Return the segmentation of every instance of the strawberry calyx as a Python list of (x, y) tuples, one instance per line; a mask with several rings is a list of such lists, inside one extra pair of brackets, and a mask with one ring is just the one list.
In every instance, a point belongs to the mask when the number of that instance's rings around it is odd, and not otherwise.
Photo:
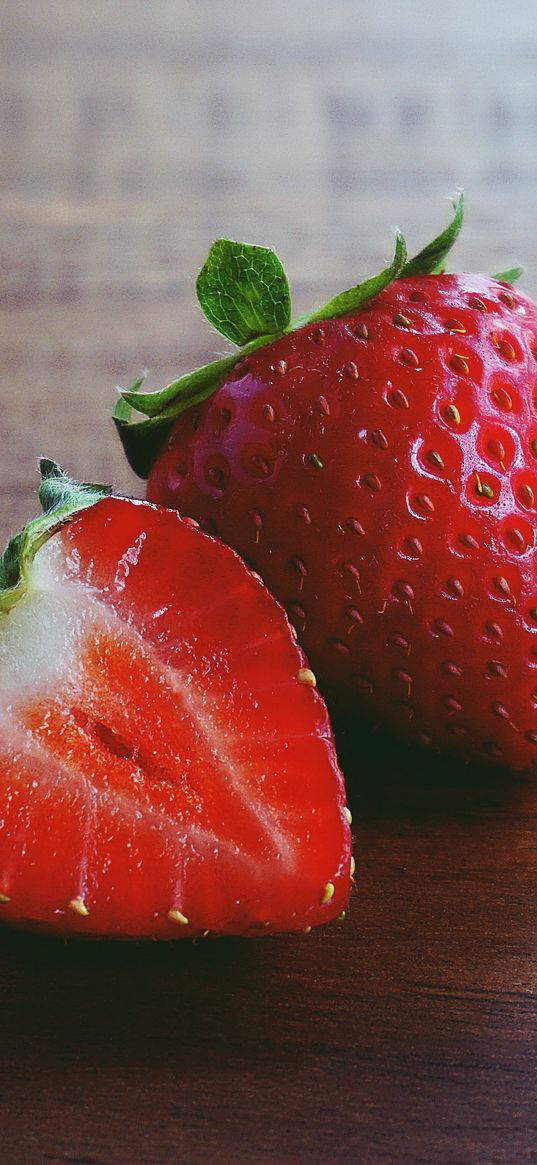
[(510, 285), (514, 284), (521, 276), (524, 272), (524, 268), (520, 266), (515, 266), (504, 271), (491, 275), (491, 278), (499, 282), (506, 283)]
[(111, 487), (90, 483), (79, 483), (71, 480), (55, 462), (41, 457), (39, 464), (41, 483), (38, 494), (43, 513), (29, 522), (22, 531), (12, 537), (0, 558), (0, 612), (7, 613), (28, 590), (31, 567), (38, 550), (63, 525), (79, 512), (93, 505), (103, 497), (111, 494)]
[[(444, 273), (444, 261), (461, 231), (464, 210), (462, 190), (453, 197), (453, 215), (447, 227), (415, 256), (409, 259), (403, 234), (396, 229), (394, 252), (391, 263), (378, 274), (335, 296), (319, 308), (292, 319), (289, 285), (282, 264), (272, 249), (220, 239), (213, 244), (196, 281), (197, 299), (209, 323), (224, 337), (238, 346), (237, 350), (182, 376), (157, 392), (143, 392), (143, 375), (126, 389), (120, 389), (113, 417), (129, 463), (139, 477), (147, 477), (173, 424), (182, 413), (211, 396), (239, 360), (308, 324), (350, 314), (367, 304), (396, 279), (412, 276)], [(495, 277), (507, 281), (521, 273), (518, 268)], [(133, 411), (140, 416), (133, 420)]]

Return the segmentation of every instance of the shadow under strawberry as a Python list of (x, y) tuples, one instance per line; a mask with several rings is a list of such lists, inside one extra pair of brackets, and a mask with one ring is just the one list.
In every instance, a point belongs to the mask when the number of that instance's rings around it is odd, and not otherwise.
[(348, 800), (356, 827), (365, 811), (379, 811), (394, 818), (409, 811), (418, 814), (449, 814), (457, 816), (468, 807), (475, 809), (496, 806), (508, 810), (518, 805), (535, 787), (534, 772), (514, 772), (510, 769), (464, 762), (455, 757), (408, 745), (388, 733), (372, 729), (366, 724), (332, 718), (332, 722), (340, 766), (344, 774)]

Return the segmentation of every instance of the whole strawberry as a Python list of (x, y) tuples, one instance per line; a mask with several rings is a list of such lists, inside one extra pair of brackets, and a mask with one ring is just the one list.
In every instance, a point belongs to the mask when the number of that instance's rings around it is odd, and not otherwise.
[[(536, 584), (537, 428), (537, 305), (510, 287), (519, 270), (493, 277), (443, 274), (443, 261), (462, 224), (462, 199), (459, 194), (450, 226), (411, 262), (399, 234), (392, 267), (291, 325), (286, 278), (273, 252), (222, 241), (214, 245), (198, 280), (198, 296), (210, 321), (244, 349), (154, 394), (140, 393), (140, 381), (123, 395), (115, 415), (131, 465), (148, 480), (148, 497), (194, 516), (251, 562), (287, 609), (333, 711), (362, 717), (373, 726), (471, 758), (523, 768), (537, 760), (537, 588)], [(130, 423), (131, 406), (147, 419)]]

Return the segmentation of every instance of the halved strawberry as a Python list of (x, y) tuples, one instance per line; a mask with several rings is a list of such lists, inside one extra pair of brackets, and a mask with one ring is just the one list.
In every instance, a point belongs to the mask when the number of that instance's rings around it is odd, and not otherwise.
[(172, 938), (206, 933), (248, 934), (309, 928), (339, 915), (348, 898), (351, 862), (348, 814), (327, 713), (281, 608), (234, 553), (171, 511), (140, 502), (106, 496), (100, 487), (74, 485), (52, 462), (43, 461), (40, 496), (45, 512), (11, 542), (0, 563), (0, 915), (7, 922), (56, 932)]

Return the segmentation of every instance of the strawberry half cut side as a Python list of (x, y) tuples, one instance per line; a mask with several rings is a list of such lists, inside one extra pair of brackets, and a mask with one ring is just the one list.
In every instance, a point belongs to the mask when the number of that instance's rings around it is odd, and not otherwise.
[(282, 609), (237, 555), (173, 511), (141, 502), (107, 496), (105, 489), (72, 483), (53, 462), (43, 461), (40, 497), (45, 512), (10, 543), (0, 563), (0, 916), (11, 924), (54, 932), (99, 936), (168, 938), (304, 930), (338, 916), (347, 904), (352, 874), (349, 814), (327, 713)]

